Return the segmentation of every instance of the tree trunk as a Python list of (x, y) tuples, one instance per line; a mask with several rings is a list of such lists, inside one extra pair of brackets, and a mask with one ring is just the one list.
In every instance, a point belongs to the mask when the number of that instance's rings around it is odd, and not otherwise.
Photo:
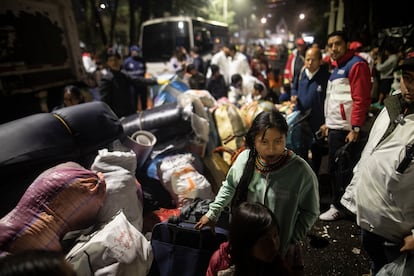
[(92, 9), (94, 15), (99, 28), (102, 42), (105, 47), (107, 47), (107, 38), (101, 18), (99, 12), (98, 7), (96, 7), (95, 2), (94, 0), (90, 0), (91, 9)]
[(137, 4), (136, 0), (129, 0), (129, 14), (130, 18), (129, 31), (129, 44), (132, 45), (136, 45), (137, 43), (137, 35), (136, 20), (137, 8)]
[(114, 0), (113, 2), (112, 0), (113, 5), (113, 9), (111, 9), (111, 17), (110, 34), (110, 42), (109, 40), (110, 45), (113, 45), (114, 43), (114, 37), (116, 21), (117, 17), (117, 13), (118, 5), (119, 1), (118, 0)]

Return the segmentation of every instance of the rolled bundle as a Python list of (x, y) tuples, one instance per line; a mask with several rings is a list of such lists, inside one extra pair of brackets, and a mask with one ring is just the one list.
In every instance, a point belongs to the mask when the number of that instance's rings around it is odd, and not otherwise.
[(163, 105), (155, 107), (151, 109), (147, 110), (122, 118), (121, 121), (124, 131), (124, 135), (131, 136), (135, 132), (139, 130), (148, 130), (161, 128), (167, 126), (175, 125), (183, 120), (182, 115), (182, 108), (176, 103), (168, 103)]

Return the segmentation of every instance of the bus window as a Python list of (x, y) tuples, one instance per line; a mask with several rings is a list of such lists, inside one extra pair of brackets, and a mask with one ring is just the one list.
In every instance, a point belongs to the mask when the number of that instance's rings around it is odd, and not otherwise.
[(156, 61), (164, 61), (169, 59), (176, 48), (182, 46), (189, 50), (190, 46), (189, 29), (188, 22), (178, 21), (180, 22), (161, 22), (163, 23), (149, 25), (143, 28), (142, 37), (142, 41), (145, 42), (141, 44), (144, 57), (147, 62)]
[(143, 56), (147, 63), (147, 72), (154, 75), (157, 75), (168, 71), (167, 64), (173, 53), (178, 48), (183, 47), (188, 51), (196, 45), (200, 50), (200, 54), (204, 60), (208, 60), (211, 56), (217, 43), (221, 45), (229, 43), (229, 34), (227, 25), (219, 22), (205, 20), (200, 18), (194, 18), (182, 16), (176, 17), (169, 17), (153, 19), (143, 22), (141, 29), (140, 44), (142, 48)]
[(194, 40), (194, 45), (198, 47), (200, 50), (200, 54), (208, 53), (213, 51), (213, 46), (214, 42), (212, 41), (210, 32), (208, 30), (204, 29), (195, 33)]

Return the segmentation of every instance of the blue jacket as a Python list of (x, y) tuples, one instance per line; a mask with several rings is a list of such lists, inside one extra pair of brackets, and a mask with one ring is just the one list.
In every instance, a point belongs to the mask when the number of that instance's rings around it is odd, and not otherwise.
[(324, 122), (324, 102), (326, 95), (327, 84), (330, 74), (326, 67), (322, 66), (319, 69), (311, 79), (309, 79), (304, 69), (301, 71), (299, 77), (294, 80), (292, 87), (291, 96), (297, 96), (297, 103), (294, 109), (304, 112), (311, 108), (310, 121), (311, 127), (313, 132), (317, 131)]
[(126, 58), (123, 64), (123, 68), (128, 74), (131, 78), (135, 79), (138, 77), (144, 77), (147, 69), (145, 61), (142, 58), (129, 56), (130, 57)]

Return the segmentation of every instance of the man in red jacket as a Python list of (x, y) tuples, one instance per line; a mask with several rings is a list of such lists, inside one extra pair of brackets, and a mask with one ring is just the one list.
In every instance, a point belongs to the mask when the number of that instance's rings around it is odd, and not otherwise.
[[(327, 45), (334, 67), (328, 82), (325, 103), (325, 124), (321, 126), (321, 132), (328, 137), (328, 169), (332, 186), (332, 203), (329, 210), (321, 214), (319, 218), (326, 221), (330, 221), (339, 219), (345, 216), (344, 212), (345, 208), (340, 204), (340, 200), (344, 192), (352, 177), (352, 169), (358, 160), (364, 146), (361, 129), (365, 122), (371, 102), (371, 75), (369, 66), (367, 61), (353, 51), (348, 49), (348, 39), (346, 35), (343, 31), (335, 31), (328, 35)], [(341, 165), (341, 161), (337, 154), (347, 143), (346, 150), (348, 153), (346, 163)], [(345, 169), (342, 165), (346, 165)]]

